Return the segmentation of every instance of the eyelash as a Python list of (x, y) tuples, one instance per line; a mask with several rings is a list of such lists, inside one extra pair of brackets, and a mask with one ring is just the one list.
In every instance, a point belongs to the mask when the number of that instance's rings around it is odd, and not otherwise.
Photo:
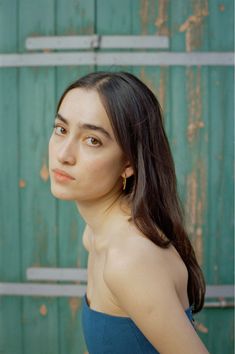
[[(88, 144), (89, 146), (98, 147), (102, 145), (101, 140), (100, 142), (97, 138), (90, 136), (86, 137), (86, 140), (91, 139), (93, 139), (94, 142), (94, 140), (99, 144), (92, 145), (94, 144)], [(55, 131), (55, 134), (59, 136), (63, 135), (63, 133), (56, 133), (56, 129), (58, 128), (62, 128), (65, 132), (66, 129), (63, 127), (57, 124), (53, 124), (53, 127)]]

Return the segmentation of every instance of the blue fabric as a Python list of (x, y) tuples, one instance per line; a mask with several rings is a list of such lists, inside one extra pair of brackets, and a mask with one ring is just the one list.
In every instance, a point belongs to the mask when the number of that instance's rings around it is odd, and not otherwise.
[[(142, 333), (133, 321), (128, 317), (113, 316), (94, 310), (89, 307), (86, 295), (82, 299), (82, 319), (83, 331), (87, 347), (89, 354), (160, 354), (152, 345)], [(185, 312), (192, 324), (193, 319), (191, 306)]]

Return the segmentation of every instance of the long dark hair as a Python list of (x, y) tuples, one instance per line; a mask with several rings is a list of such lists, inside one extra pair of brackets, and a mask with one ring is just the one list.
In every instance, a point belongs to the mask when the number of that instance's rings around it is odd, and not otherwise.
[(57, 106), (57, 112), (66, 93), (74, 88), (92, 89), (97, 91), (109, 117), (116, 139), (134, 170), (134, 175), (127, 179), (127, 186), (124, 192), (131, 202), (132, 212), (132, 218), (138, 228), (155, 244), (166, 249), (170, 244), (174, 245), (186, 265), (188, 272), (188, 297), (194, 313), (199, 312), (203, 307), (205, 292), (205, 283), (203, 275), (196, 258), (194, 251), (184, 227), (181, 207), (177, 192), (175, 169), (169, 143), (164, 130), (161, 108), (157, 99), (150, 89), (134, 75), (126, 72), (99, 72), (89, 74), (72, 83), (64, 92)]

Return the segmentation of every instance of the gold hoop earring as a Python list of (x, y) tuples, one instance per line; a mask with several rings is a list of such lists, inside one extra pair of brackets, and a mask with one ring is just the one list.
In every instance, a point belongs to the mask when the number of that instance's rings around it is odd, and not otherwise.
[(126, 176), (124, 176), (123, 179), (123, 190), (127, 189), (126, 188)]

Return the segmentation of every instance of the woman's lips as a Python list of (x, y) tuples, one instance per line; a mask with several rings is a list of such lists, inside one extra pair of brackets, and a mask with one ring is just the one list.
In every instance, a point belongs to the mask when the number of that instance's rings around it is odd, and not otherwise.
[(57, 180), (55, 181), (62, 182), (67, 182), (73, 180), (74, 180), (76, 179), (64, 171), (62, 170), (57, 169), (53, 169), (54, 177)]

